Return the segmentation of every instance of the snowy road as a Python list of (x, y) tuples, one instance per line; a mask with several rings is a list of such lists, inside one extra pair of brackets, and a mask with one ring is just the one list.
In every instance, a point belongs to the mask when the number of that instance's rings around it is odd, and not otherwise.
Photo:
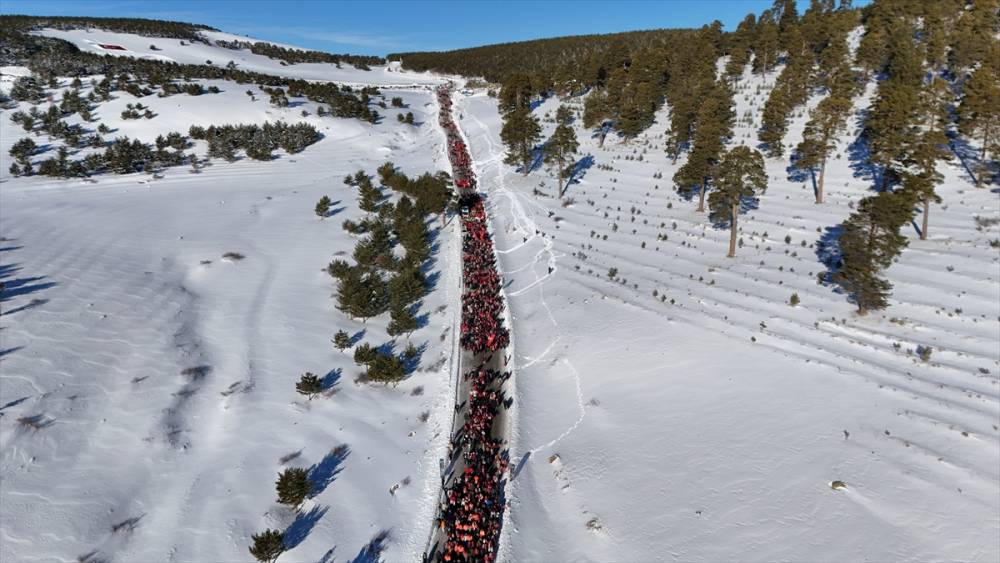
[[(501, 349), (496, 351), (477, 354), (461, 348), (458, 371), (460, 375), (456, 380), (455, 405), (455, 414), (450, 435), (455, 440), (470, 414), (470, 393), (472, 389), (472, 379), (464, 377), (468, 372), (486, 370), (501, 373), (508, 371), (508, 362), (512, 357), (508, 349)], [(459, 443), (450, 453), (448, 464), (442, 471), (442, 484), (438, 508), (424, 556), (424, 561), (432, 561), (440, 558), (442, 548), (447, 540), (447, 530), (443, 524), (442, 511), (447, 491), (455, 485), (456, 480), (466, 469), (466, 462), (462, 452), (463, 446)], [(493, 421), (490, 437), (507, 444), (509, 433), (509, 419), (506, 413), (513, 401), (510, 394), (505, 392), (509, 379), (499, 378), (490, 387), (500, 392), (505, 399), (504, 406), (499, 409)], [(509, 329), (510, 319), (508, 314), (504, 320)], [(453, 176), (460, 177), (456, 167)], [(465, 289), (463, 283), (460, 294), (465, 294)], [(461, 236), (465, 237), (464, 221)], [(448, 108), (441, 107), (441, 112), (447, 112)], [(475, 163), (471, 163), (471, 168), (475, 170)]]

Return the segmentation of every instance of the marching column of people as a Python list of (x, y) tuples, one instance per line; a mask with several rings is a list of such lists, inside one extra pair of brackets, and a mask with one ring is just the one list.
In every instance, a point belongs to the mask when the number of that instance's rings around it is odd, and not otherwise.
[(501, 351), (509, 345), (509, 332), (503, 321), (504, 305), (500, 292), (501, 279), (497, 271), (492, 241), (486, 223), (486, 214), (482, 199), (475, 191), (475, 179), (468, 150), (452, 118), (450, 89), (444, 87), (438, 90), (440, 109), (440, 124), (447, 134), (448, 152), (458, 193), (463, 236), (462, 249), (464, 291), (462, 298), (460, 344), (475, 357), (479, 367), (463, 375), (470, 389), (463, 424), (452, 438), (450, 452), (452, 462), (461, 455), (461, 470), (446, 489), (437, 523), (445, 539), (433, 555), (439, 561), (453, 562), (494, 561), (501, 528), (505, 500), (503, 488), (509, 457), (504, 440), (494, 437), (494, 427), (501, 407), (508, 408), (510, 404), (501, 388), (511, 374), (487, 367), (493, 360), (494, 353)]

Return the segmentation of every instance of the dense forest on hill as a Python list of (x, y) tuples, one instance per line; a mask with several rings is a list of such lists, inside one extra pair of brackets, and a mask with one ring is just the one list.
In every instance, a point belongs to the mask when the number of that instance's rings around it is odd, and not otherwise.
[[(32, 30), (49, 29), (64, 30), (86, 28), (96, 28), (108, 31), (152, 37), (163, 37), (205, 43), (212, 42), (199, 31), (219, 31), (211, 26), (180, 22), (133, 18), (112, 18), (45, 16), (0, 15), (0, 62), (6, 64), (21, 63), (28, 57), (36, 53), (45, 51), (71, 57), (76, 51), (72, 45), (54, 38), (49, 38), (29, 34)], [(346, 54), (335, 54), (312, 50), (287, 48), (265, 42), (216, 40), (213, 44), (233, 50), (246, 49), (254, 53), (289, 64), (302, 63), (324, 63), (339, 64), (345, 62), (365, 71), (369, 65), (385, 64), (383, 57)]]
[[(586, 37), (518, 43), (445, 53), (402, 55), (404, 66), (427, 64), (431, 68), (500, 80), (499, 98), (509, 162), (529, 174), (531, 157), (541, 141), (539, 120), (530, 109), (537, 98), (585, 93), (581, 124), (597, 134), (601, 142), (612, 132), (626, 143), (654, 125), (654, 113), (667, 103), (670, 111), (665, 133), (667, 157), (681, 165), (672, 178), (676, 190), (697, 201), (699, 213), (712, 206), (712, 219), (735, 227), (739, 197), (724, 197), (733, 177), (763, 176), (764, 157), (788, 159), (789, 166), (815, 178), (817, 204), (823, 203), (824, 171), (838, 141), (855, 112), (855, 99), (874, 81), (874, 99), (860, 116), (860, 139), (877, 179), (878, 194), (865, 198), (845, 224), (834, 275), (824, 281), (838, 284), (851, 293), (861, 312), (885, 307), (891, 286), (880, 275), (907, 244), (898, 230), (912, 219), (914, 207), (922, 210), (921, 239), (927, 236), (931, 206), (942, 201), (935, 189), (943, 180), (937, 164), (953, 158), (969, 141), (978, 145), (975, 161), (969, 160), (979, 187), (993, 182), (1000, 138), (1000, 44), (997, 40), (999, 0), (920, 2), (877, 0), (859, 11), (845, 1), (813, 0), (801, 15), (794, 0), (777, 0), (760, 15), (748, 14), (734, 32), (724, 33), (717, 21), (698, 30), (665, 31), (643, 44), (623, 40), (650, 36), (621, 34), (609, 40)], [(758, 145), (745, 154), (729, 150), (736, 121), (754, 118), (735, 114), (734, 94), (742, 89), (748, 67), (753, 75), (774, 75), (756, 130)], [(788, 139), (789, 122), (817, 96), (801, 139)], [(506, 60), (487, 74), (483, 66)], [(541, 150), (553, 152), (551, 139)]]
[(164, 37), (195, 41), (206, 42), (205, 38), (200, 35), (198, 31), (218, 31), (217, 29), (206, 25), (163, 20), (134, 18), (113, 18), (70, 16), (46, 16), (0, 15), (0, 29), (7, 31), (16, 31), (25, 32), (36, 29), (47, 28), (65, 30), (93, 27), (108, 31), (154, 37)]
[(371, 56), (344, 54), (334, 54), (320, 51), (284, 48), (267, 42), (253, 42), (236, 40), (232, 41), (216, 40), (215, 44), (221, 47), (237, 50), (246, 49), (255, 54), (282, 61), (287, 64), (304, 63), (327, 63), (340, 65), (343, 61), (361, 70), (369, 70), (369, 65), (385, 64), (385, 59), (377, 56)]
[(683, 41), (691, 37), (693, 30), (679, 29), (659, 29), (595, 35), (581, 35), (489, 45), (442, 52), (414, 52), (388, 54), (387, 59), (402, 61), (403, 67), (409, 70), (420, 71), (430, 70), (467, 76), (480, 76), (494, 82), (511, 73), (527, 73), (539, 77), (550, 77), (555, 81), (578, 80), (586, 84), (591, 82), (588, 78), (597, 79), (606, 63), (624, 53), (656, 48), (668, 50), (682, 45)]

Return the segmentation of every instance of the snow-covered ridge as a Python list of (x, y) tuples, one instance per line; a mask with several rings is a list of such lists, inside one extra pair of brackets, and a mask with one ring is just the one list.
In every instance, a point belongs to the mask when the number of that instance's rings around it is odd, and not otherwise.
[[(93, 29), (77, 29), (67, 30), (43, 29), (32, 33), (68, 41), (84, 51), (103, 55), (124, 56), (189, 64), (208, 64), (223, 67), (232, 61), (241, 69), (260, 73), (299, 79), (336, 82), (351, 85), (365, 85), (407, 87), (436, 85), (444, 82), (442, 77), (428, 73), (416, 73), (403, 70), (396, 64), (372, 66), (370, 71), (359, 70), (347, 63), (341, 63), (341, 69), (330, 63), (304, 63), (283, 65), (281, 61), (252, 53), (248, 50), (232, 50), (215, 45), (170, 38), (157, 38)], [(219, 32), (201, 31), (200, 33), (209, 39), (252, 41), (256, 39)], [(279, 46), (289, 48), (295, 47), (274, 43)]]

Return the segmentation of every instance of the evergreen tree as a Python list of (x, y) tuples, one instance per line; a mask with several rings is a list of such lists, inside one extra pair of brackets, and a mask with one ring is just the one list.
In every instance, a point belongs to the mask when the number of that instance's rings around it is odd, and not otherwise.
[(905, 150), (905, 158), (900, 173), (903, 188), (901, 192), (915, 202), (919, 202), (923, 208), (922, 226), (920, 230), (920, 238), (925, 241), (928, 237), (930, 204), (942, 202), (934, 187), (943, 181), (943, 175), (936, 170), (938, 161), (951, 159), (947, 129), (950, 118), (949, 109), (953, 98), (950, 87), (945, 80), (933, 80), (920, 91), (920, 108), (916, 124), (909, 137)]
[(952, 72), (959, 75), (979, 62), (996, 64), (996, 33), (998, 26), (998, 11), (1000, 11), (1000, 0), (977, 0), (973, 2), (967, 2), (959, 6), (959, 14), (952, 37), (952, 48), (948, 55)]
[(557, 126), (552, 136), (546, 145), (545, 158), (546, 163), (555, 165), (558, 181), (558, 192), (560, 198), (564, 195), (564, 180), (568, 177), (570, 165), (573, 163), (574, 157), (579, 145), (571, 121), (572, 117), (569, 108), (561, 105), (558, 109), (556, 115)]
[(296, 384), (296, 391), (301, 394), (307, 396), (310, 401), (317, 395), (322, 392), (323, 388), (322, 382), (320, 378), (311, 372), (305, 372)]
[(378, 206), (383, 197), (381, 190), (373, 184), (370, 177), (362, 174), (358, 179), (359, 201), (359, 206), (362, 210), (370, 213), (378, 210)]
[(781, 49), (788, 50), (792, 47), (788, 42), (791, 33), (798, 23), (798, 14), (795, 0), (774, 0), (772, 8), (772, 12), (778, 16), (778, 24), (779, 44)]
[(696, 121), (693, 146), (686, 162), (675, 174), (673, 179), (678, 191), (685, 192), (698, 191), (699, 196), (698, 211), (704, 211), (705, 195), (709, 182), (715, 173), (715, 167), (722, 155), (725, 141), (731, 136), (734, 116), (731, 93), (726, 83), (720, 81), (704, 98), (698, 112)]
[(373, 348), (367, 343), (363, 343), (355, 348), (354, 359), (355, 363), (360, 366), (367, 366), (371, 364), (378, 354), (378, 351)]
[(729, 57), (725, 69), (725, 75), (735, 82), (742, 74), (744, 69), (749, 61), (752, 51), (752, 43), (757, 23), (754, 14), (748, 14), (741, 22), (735, 31), (732, 35), (729, 47)]
[(321, 218), (326, 218), (329, 213), (332, 202), (328, 196), (325, 195), (320, 198), (315, 207), (315, 214)]
[(342, 352), (351, 346), (351, 341), (350, 337), (346, 331), (342, 330), (338, 330), (333, 340), (334, 345), (338, 350)]
[(498, 97), (498, 107), (502, 115), (507, 115), (512, 113), (517, 110), (526, 109), (530, 110), (530, 106), (533, 95), (532, 87), (530, 79), (528, 75), (524, 73), (512, 73), (503, 80)]
[(261, 563), (274, 563), (281, 554), (285, 551), (284, 538), (283, 533), (277, 530), (268, 529), (259, 534), (253, 534), (251, 537), (253, 544), (249, 547), (249, 551), (254, 558)]
[(788, 32), (790, 37), (787, 41), (789, 49), (786, 59), (786, 64), (779, 76), (763, 108), (761, 128), (759, 134), (760, 141), (766, 145), (769, 157), (779, 157), (784, 153), (783, 139), (787, 130), (789, 118), (793, 110), (807, 100), (810, 88), (810, 81), (813, 58), (797, 28), (793, 28)]
[(387, 327), (387, 333), (391, 336), (395, 336), (406, 333), (410, 333), (418, 328), (418, 321), (411, 311), (410, 307), (404, 306), (397, 306), (390, 309), (390, 321)]
[(391, 278), (389, 282), (388, 289), (392, 308), (396, 309), (407, 306), (423, 298), (427, 291), (427, 281), (417, 264), (404, 269)]
[(872, 310), (886, 308), (892, 284), (879, 276), (881, 271), (890, 266), (893, 260), (907, 244), (906, 238), (899, 233), (900, 227), (909, 220), (912, 214), (911, 199), (898, 193), (884, 191), (861, 200), (855, 212), (844, 222), (839, 241), (841, 256), (841, 266), (833, 278), (852, 294), (861, 316)]
[(802, 142), (797, 147), (798, 160), (796, 164), (799, 168), (811, 170), (815, 175), (815, 169), (819, 167), (819, 174), (816, 184), (816, 191), (815, 195), (817, 204), (823, 203), (825, 170), (828, 157), (835, 147), (837, 139), (844, 129), (852, 106), (850, 99), (835, 96), (831, 94), (822, 100), (811, 113), (809, 122), (805, 126)]
[(369, 380), (385, 383), (395, 383), (402, 380), (405, 376), (405, 367), (400, 359), (392, 355), (379, 353), (376, 353), (374, 358), (368, 366), (367, 375)]
[(13, 144), (8, 153), (19, 163), (23, 166), (30, 164), (30, 157), (34, 154), (37, 149), (36, 143), (29, 137), (25, 137)]
[(753, 63), (753, 71), (763, 74), (773, 69), (777, 65), (780, 39), (778, 24), (774, 21), (772, 12), (768, 10), (763, 13), (759, 19), (756, 31), (756, 35), (753, 45), (754, 58)]
[(371, 272), (363, 273), (363, 268), (351, 268), (338, 280), (337, 299), (337, 308), (352, 317), (360, 318), (364, 321), (371, 317), (377, 316), (385, 311), (389, 302), (387, 286), (377, 272)]
[(906, 147), (919, 121), (920, 100), (923, 72), (920, 58), (912, 39), (913, 30), (909, 24), (899, 23), (894, 28), (890, 37), (887, 70), (889, 77), (879, 84), (878, 95), (871, 108), (866, 124), (866, 132), (870, 153), (870, 161), (882, 167), (882, 186), (886, 188), (893, 179), (897, 179), (906, 159)]
[(308, 478), (308, 470), (301, 468), (287, 468), (280, 474), (276, 484), (276, 488), (278, 496), (278, 502), (292, 507), (297, 510), (312, 491), (312, 485)]
[(715, 181), (715, 188), (709, 196), (710, 215), (711, 221), (718, 223), (729, 221), (731, 233), (728, 257), (735, 257), (737, 238), (737, 222), (742, 203), (745, 199), (755, 199), (767, 189), (767, 174), (765, 169), (763, 156), (757, 151), (741, 145), (727, 152), (719, 163)]
[[(988, 170), (987, 153), (997, 154), (1000, 147), (1000, 70), (1000, 61), (995, 60), (988, 64), (984, 64), (974, 71), (966, 82), (963, 97), (958, 108), (959, 126), (961, 132), (971, 137), (978, 137), (980, 141), (980, 169), (976, 179), (976, 185), (981, 188), (985, 183)], [(996, 49), (997, 55), (1000, 58), (1000, 49)]]
[(504, 161), (508, 165), (520, 166), (525, 176), (529, 174), (532, 162), (533, 151), (536, 145), (541, 138), (541, 128), (536, 117), (526, 108), (517, 108), (507, 115), (501, 131), (501, 138), (507, 147), (507, 155)]

